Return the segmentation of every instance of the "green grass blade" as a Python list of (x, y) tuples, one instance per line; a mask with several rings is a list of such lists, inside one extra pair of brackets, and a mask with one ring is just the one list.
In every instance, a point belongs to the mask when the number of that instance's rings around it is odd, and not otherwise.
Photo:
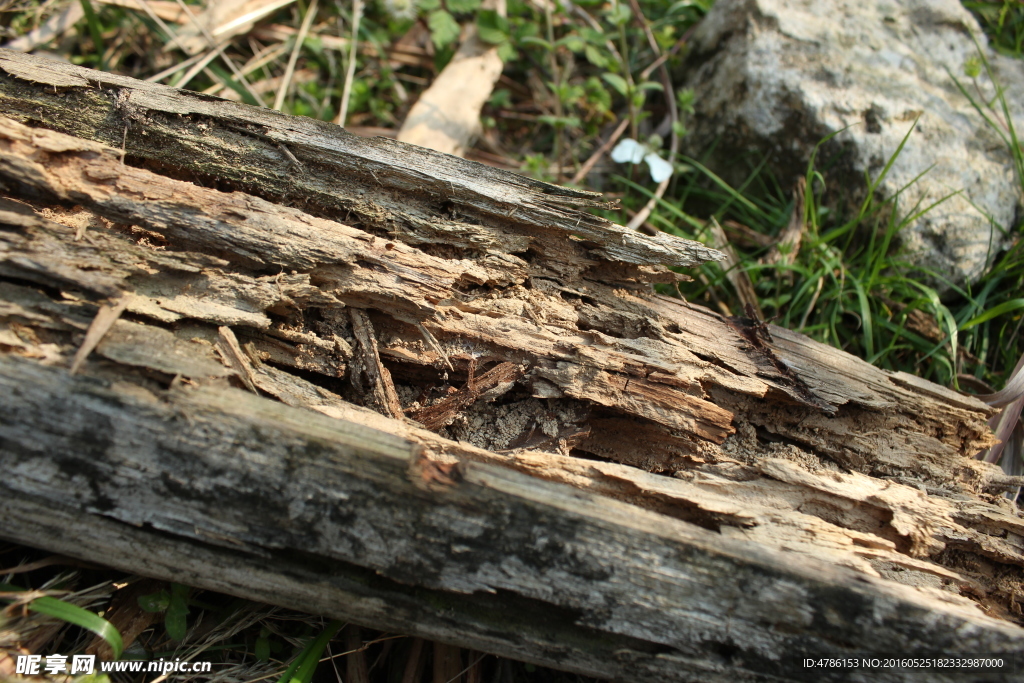
[[(928, 286), (908, 278), (903, 282), (907, 285), (920, 291), (923, 299), (930, 303), (937, 324), (945, 330), (946, 336), (933, 346), (929, 351), (919, 358), (918, 362), (921, 363), (934, 357), (936, 363), (950, 369), (950, 379), (956, 387), (956, 373), (953, 369), (956, 364), (959, 344), (957, 323), (952, 313), (941, 301), (936, 291)], [(949, 358), (936, 354), (949, 344)], [(920, 270), (935, 277), (933, 272), (924, 269)]]
[(225, 86), (237, 93), (245, 103), (257, 106), (265, 106), (264, 104), (255, 100), (250, 92), (242, 85), (237, 81), (235, 77), (216, 64), (211, 63), (208, 68), (220, 78)]
[(102, 38), (102, 30), (96, 13), (90, 0), (80, 0), (85, 16), (89, 32), (94, 44), (95, 49), (100, 59), (100, 69), (105, 70), (104, 58), (105, 50), (104, 42)]
[(758, 207), (750, 200), (745, 197), (726, 182), (698, 161), (684, 155), (679, 156), (684, 162), (693, 166), (703, 173), (733, 198), (751, 210), (758, 211)]
[(979, 293), (972, 297), (967, 299), (966, 304), (959, 313), (958, 318), (958, 325), (961, 330), (966, 329), (964, 326), (966, 322), (982, 314), (985, 310), (989, 299), (997, 289), (1002, 282), (1004, 278), (998, 274), (992, 275), (990, 272), (990, 275)]
[(964, 323), (959, 327), (960, 331), (966, 330), (970, 328), (1002, 315), (1017, 310), (1024, 309), (1024, 298), (1018, 298), (997, 305), (985, 312)]
[(330, 622), (317, 638), (310, 642), (294, 660), (278, 681), (278, 683), (310, 683), (323, 652), (330, 641), (344, 625), (342, 621), (335, 620)]
[(809, 187), (811, 187), (810, 181), (813, 175), (821, 175), (818, 171), (814, 170), (818, 154), (823, 145), (852, 126), (845, 126), (821, 139), (815, 146), (808, 163), (806, 178)]
[[(991, 68), (989, 61), (975, 38), (975, 44), (989, 78), (996, 90), (997, 97), (1006, 127), (1004, 138), (1008, 145), (1016, 167), (1019, 182), (1024, 190), (1024, 148), (1017, 136), (1013, 120), (1003, 90)], [(999, 134), (1004, 134), (1001, 129)]]
[[(108, 621), (94, 613), (62, 600), (48, 596), (43, 596), (30, 601), (27, 606), (30, 610), (60, 619), (66, 622), (90, 631), (101, 637), (111, 646), (115, 659), (119, 659), (124, 649), (122, 637), (118, 630)], [(24, 589), (8, 584), (0, 584), (0, 589), (7, 591), (23, 591)]]
[(860, 281), (856, 278), (852, 278), (851, 281), (855, 289), (857, 295), (861, 317), (862, 317), (863, 339), (866, 357), (870, 358), (874, 358), (874, 332), (873, 317), (867, 295)]
[[(664, 208), (687, 224), (692, 228), (699, 233), (705, 229), (704, 223), (684, 212), (672, 203), (660, 197), (657, 206)], [(614, 175), (613, 178), (618, 181), (643, 194), (649, 198), (653, 197), (654, 193), (649, 190), (645, 187), (630, 180), (624, 176)]]
[(893, 165), (901, 153), (913, 131), (916, 127), (920, 117), (919, 115), (914, 121), (901, 141), (896, 150), (890, 157), (879, 176), (869, 186), (865, 203), (870, 202), (872, 196), (877, 188), (887, 176)]
[(984, 111), (972, 95), (953, 73), (947, 69), (947, 71), (960, 91), (984, 120), (1003, 140), (1005, 144), (1010, 145), (1010, 140), (1002, 130)]
[(906, 328), (905, 325), (898, 325), (880, 316), (877, 321), (878, 325), (884, 328), (892, 333), (895, 341), (901, 338), (909, 342), (909, 346), (905, 345), (907, 349), (911, 349), (917, 353), (921, 353), (923, 349), (930, 349), (934, 346), (933, 342), (921, 336)]

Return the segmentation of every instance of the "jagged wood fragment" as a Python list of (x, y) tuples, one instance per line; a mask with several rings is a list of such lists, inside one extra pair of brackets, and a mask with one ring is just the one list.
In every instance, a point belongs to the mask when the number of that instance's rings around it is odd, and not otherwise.
[[(504, 232), (525, 236), (533, 247), (544, 253), (575, 234), (589, 242), (593, 251), (613, 260), (640, 265), (659, 263), (672, 266), (688, 266), (720, 258), (720, 254), (697, 243), (661, 234), (653, 237), (627, 230), (581, 209), (605, 204), (598, 194), (554, 186), (465, 160), (383, 138), (363, 139), (330, 124), (250, 106), (0, 49), (0, 113), (117, 147), (126, 139), (127, 154), (227, 179), (266, 195), (304, 200), (340, 216), (353, 215), (372, 226), (376, 222), (398, 234), (422, 232), (424, 220), (444, 226), (442, 240), (460, 233), (477, 234), (501, 251), (508, 242)], [(306, 169), (297, 172), (279, 146), (284, 144)], [(447, 205), (464, 218), (436, 221)]]
[(130, 296), (124, 296), (117, 301), (109, 304), (105, 304), (100, 307), (86, 332), (84, 340), (72, 360), (69, 372), (75, 374), (87, 357), (96, 347), (115, 323), (127, 307)]
[(379, 355), (377, 341), (372, 324), (364, 311), (353, 308), (349, 309), (353, 332), (361, 351), (361, 367), (371, 384), (376, 406), (383, 414), (393, 418), (400, 418), (404, 413), (389, 371), (381, 362)]
[(413, 411), (410, 416), (422, 424), (428, 429), (435, 430), (448, 425), (460, 412), (477, 400), (488, 394), (497, 395), (494, 390), (508, 390), (523, 374), (523, 370), (509, 362), (501, 363), (478, 377), (474, 377), (475, 361), (471, 361), (468, 380), (465, 386), (436, 403)]
[[(502, 466), (585, 491), (584, 499), (645, 515), (641, 530), (705, 528), (747, 563), (779, 550), (796, 567), (813, 557), (856, 570), (902, 600), (961, 615), (976, 629), (974, 604), (1013, 621), (1022, 586), (1022, 523), (993, 493), (1012, 483), (970, 456), (992, 440), (985, 422), (992, 411), (976, 400), (906, 376), (887, 373), (800, 335), (650, 294), (646, 284), (665, 276), (665, 269), (613, 260), (608, 249), (497, 215), (462, 232), (452, 210), (418, 204), (416, 191), (382, 176), (370, 211), (330, 214), (324, 208), (376, 183), (338, 176), (334, 198), (304, 193), (309, 177), (288, 180), (311, 214), (239, 191), (223, 192), (120, 163), (120, 150), (0, 119), (0, 182), (26, 203), (0, 201), (0, 360), (17, 356), (50, 366), (67, 366), (102, 301), (129, 291), (131, 321), (117, 322), (81, 370), (90, 378), (59, 389), (90, 392), (88, 381), (106, 382), (135, 401), (124, 420), (137, 425), (155, 396), (188, 422), (192, 398), (225, 395), (228, 371), (212, 357), (220, 326), (230, 325), (248, 378), (259, 391), (339, 422), (290, 416), (343, 431), (371, 427), (395, 436), (420, 454), (410, 466), (419, 490), (442, 496), (466, 482), (476, 487), (473, 462)], [(590, 647), (608, 617), (588, 603), (573, 603), (567, 629), (522, 643), (494, 636), (472, 615), (403, 629), (451, 640), (587, 672), (587, 658), (630, 680), (646, 671), (708, 680), (753, 670), (702, 649), (703, 635), (667, 654), (655, 626), (689, 608), (665, 597), (630, 606), (650, 622), (638, 639), (620, 643), (630, 666), (593, 656)], [(238, 567), (255, 556), (280, 558), (283, 546), (251, 544), (242, 527), (202, 503), (207, 518), (184, 543), (212, 544), (211, 568), (222, 550), (244, 548)], [(267, 534), (317, 533), (302, 523), (304, 499), (286, 489), (279, 518), (260, 529)], [(391, 374), (394, 391), (376, 398), (347, 382), (367, 364)], [(322, 432), (301, 429), (290, 453), (334, 452)], [(55, 200), (104, 217), (78, 242), (77, 228)], [(308, 605), (308, 595), (272, 572), (263, 576), (294, 605)], [(350, 499), (324, 494), (334, 502), (320, 510), (329, 534), (361, 534), (330, 525)], [(139, 116), (132, 124), (147, 135), (188, 123)], [(186, 581), (249, 595), (255, 588), (205, 575)], [(354, 406), (349, 398), (396, 416), (420, 416), (440, 434)], [(523, 499), (581, 495), (515, 482)], [(431, 562), (457, 562), (462, 542), (429, 550)], [(446, 578), (485, 591), (496, 585), (486, 573)], [(376, 608), (363, 611), (367, 625), (407, 621)], [(350, 544), (354, 575), (377, 566)], [(518, 570), (512, 560), (494, 571), (502, 590)], [(711, 623), (747, 618), (747, 612), (709, 610)], [(722, 590), (761, 599), (726, 573)], [(581, 645), (560, 659), (554, 640), (575, 637)], [(423, 614), (394, 583), (384, 594)], [(434, 577), (413, 571), (404, 578), (424, 589)], [(8, 105), (10, 80), (0, 74), (0, 108)], [(756, 675), (790, 676), (761, 661)], [(797, 634), (790, 623), (750, 628)], [(36, 503), (7, 499), (11, 515)], [(532, 593), (549, 613), (563, 608)], [(499, 534), (497, 551), (517, 557)], [(423, 549), (407, 537), (393, 547)], [(594, 455), (651, 469), (595, 460)], [(275, 457), (253, 446), (252, 457)], [(503, 591), (492, 604), (507, 609)], [(682, 574), (706, 571), (687, 564)], [(880, 628), (896, 628), (886, 615)]]
[[(0, 463), (7, 475), (0, 483), (4, 536), (154, 576), (461, 644), (590, 674), (632, 681), (797, 679), (807, 652), (863, 651), (1012, 653), (1024, 647), (1024, 631), (979, 613), (964, 600), (925, 594), (809, 558), (793, 564), (786, 554), (729, 538), (630, 505), (483, 464), (461, 463), (459, 477), (446, 486), (421, 487), (408, 473), (419, 446), (353, 422), (322, 417), (231, 389), (120, 390), (12, 356), (0, 356), (0, 409), (11, 418), (0, 424)], [(910, 670), (876, 680), (937, 680), (933, 671)], [(61, 467), (46, 467), (48, 453), (62, 453)], [(76, 492), (55, 502), (52, 490)], [(167, 563), (169, 549), (181, 553)]]
[[(311, 305), (323, 311), (348, 307), (379, 307), (390, 316), (382, 352), (427, 365), (441, 360), (414, 348), (423, 343), (423, 328), (442, 345), (476, 344), (478, 355), (536, 368), (529, 378), (536, 392), (572, 396), (684, 431), (680, 452), (693, 454), (692, 439), (719, 442), (731, 431), (730, 414), (763, 426), (859, 469), (954, 483), (981, 466), (953, 455), (987, 443), (986, 408), (972, 399), (923, 392), (863, 363), (779, 329), (776, 348), (751, 343), (742, 325), (665, 299), (645, 297), (584, 280), (566, 288), (526, 289), (529, 278), (514, 260), (482, 268), (471, 260), (439, 258), (400, 243), (388, 242), (339, 223), (314, 218), (238, 193), (224, 194), (121, 165), (114, 150), (6, 122), (0, 131), (6, 151), (0, 170), (10, 182), (56, 198), (73, 196), (112, 220), (130, 220), (188, 249), (205, 249), (220, 258), (200, 275), (218, 292), (247, 292), (234, 306), (266, 320), (267, 312)], [(201, 268), (203, 255), (183, 257), (174, 252), (146, 257), (149, 272), (138, 272), (137, 259), (120, 255), (107, 234), (94, 235), (110, 247), (100, 251), (37, 229), (28, 254), (8, 258), (0, 268), (20, 278), (52, 278), (107, 295), (118, 289), (116, 278), (129, 274), (139, 287), (133, 311), (149, 315), (194, 287), (191, 272), (174, 292), (174, 270)], [(279, 362), (329, 371), (336, 338), (274, 326), (271, 334), (322, 354), (317, 360), (291, 360), (251, 329), (247, 339)], [(287, 241), (287, 262), (309, 272), (263, 276), (264, 250), (277, 241)], [(509, 280), (522, 284), (504, 289), (504, 296), (467, 299), (457, 291), (464, 279), (500, 286)], [(192, 300), (191, 317), (248, 319), (242, 314), (228, 315)], [(22, 235), (4, 233), (15, 253), (28, 244)], [(248, 296), (256, 282), (278, 295)], [(289, 295), (288, 281), (302, 283), (301, 296)], [(886, 431), (858, 429), (867, 421), (878, 422)], [(908, 458), (903, 443), (925, 451)], [(23, 214), (11, 214), (13, 223), (26, 222)], [(220, 306), (233, 304), (230, 297), (221, 296)], [(773, 395), (784, 400), (756, 401)], [(847, 415), (834, 417), (841, 406)]]
[[(907, 504), (887, 505), (879, 493), (871, 493), (869, 507), (858, 501), (842, 518), (827, 522), (813, 514), (780, 512), (788, 505), (808, 509), (808, 490), (813, 490), (820, 510), (850, 508), (850, 494), (828, 484), (835, 475), (827, 472), (789, 481), (789, 488), (778, 488), (779, 468), (759, 470), (770, 478), (763, 481), (753, 469), (736, 481), (736, 467), (714, 464), (715, 456), (690, 482), (656, 477), (624, 466), (580, 461), (555, 454), (513, 452), (503, 456), (446, 441), (425, 430), (413, 428), (358, 410), (321, 388), (272, 367), (262, 367), (256, 359), (253, 373), (257, 387), (293, 406), (307, 406), (332, 417), (356, 421), (417, 441), (440, 457), (501, 463), (551, 480), (573, 484), (737, 537), (752, 539), (765, 546), (784, 548), (833, 560), (872, 575), (886, 572), (885, 567), (900, 567), (904, 581), (912, 576), (919, 585), (933, 586), (935, 580), (920, 577), (937, 576), (940, 584), (985, 592), (973, 579), (916, 558), (917, 546), (931, 552), (947, 546), (975, 550), (1004, 563), (1022, 565), (1021, 549), (993, 538), (992, 529), (1016, 539), (1019, 525), (1004, 513), (981, 505), (984, 515), (975, 510), (976, 503), (919, 507), (907, 517)], [(108, 336), (98, 350), (106, 359), (188, 377), (223, 376), (224, 368), (208, 368), (212, 358), (199, 343), (177, 342), (176, 354), (190, 352), (196, 359), (193, 363), (167, 360), (165, 332), (155, 327), (152, 334), (133, 333), (119, 346)], [(35, 229), (41, 245), (49, 248), (63, 231), (70, 249), (60, 271), (63, 282), (74, 272), (86, 286), (93, 281), (94, 271), (76, 271), (75, 248), (90, 254), (90, 267), (100, 266), (89, 246), (71, 242), (72, 229), (27, 216), (23, 204), (20, 212), (9, 214), (19, 230)], [(26, 302), (7, 313), (26, 323), (40, 324), (54, 307), (43, 298), (32, 299), (8, 287), (5, 300)], [(631, 448), (645, 428), (641, 422), (607, 418), (592, 420), (589, 441), (599, 441), (614, 422), (614, 429), (633, 428)], [(92, 236), (102, 242), (112, 270), (119, 259), (117, 249), (136, 250), (130, 242), (104, 239), (109, 236), (100, 230)], [(23, 241), (21, 253), (8, 253), (7, 264), (33, 265), (35, 256)], [(659, 384), (671, 390), (687, 386), (687, 381), (653, 372)], [(448, 414), (465, 406), (457, 394), (451, 401), (438, 403), (434, 412)], [(602, 361), (610, 367), (641, 369), (642, 365), (612, 355)], [(160, 262), (180, 270), (174, 253), (148, 252), (159, 254)], [(883, 486), (892, 492), (902, 488), (919, 497), (920, 491), (888, 483)], [(472, 384), (479, 391), (492, 383), (475, 377)], [(966, 409), (971, 402), (952, 394), (949, 398)], [(76, 318), (76, 330), (85, 328), (87, 317)], [(504, 371), (500, 365), (490, 372), (500, 381)], [(73, 311), (62, 312), (60, 320), (72, 320)], [(592, 348), (583, 356), (597, 363)], [(136, 344), (128, 356), (125, 342)], [(854, 531), (878, 527), (872, 534)], [(739, 504), (735, 499), (741, 492), (746, 502)], [(211, 314), (211, 329), (220, 314)], [(946, 396), (937, 387), (929, 393)], [(37, 264), (29, 270), (39, 276)], [(661, 436), (672, 444), (671, 434)], [(399, 358), (415, 359), (407, 353)]]
[(254, 374), (251, 363), (242, 350), (236, 337), (229, 327), (221, 326), (218, 329), (218, 339), (216, 347), (226, 365), (231, 368), (249, 390), (253, 393), (257, 393)]

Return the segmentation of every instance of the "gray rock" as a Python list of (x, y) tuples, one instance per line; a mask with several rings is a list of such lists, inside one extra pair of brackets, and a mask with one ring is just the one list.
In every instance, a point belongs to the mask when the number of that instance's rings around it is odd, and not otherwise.
[[(964, 74), (964, 63), (978, 52), (972, 34), (987, 53), (1007, 96), (1017, 131), (1024, 136), (1024, 62), (992, 54), (977, 22), (957, 0), (718, 0), (694, 35), (694, 51), (686, 83), (696, 91), (696, 112), (687, 141), (693, 153), (720, 139), (711, 163), (720, 171), (735, 166), (736, 154), (769, 154), (771, 167), (784, 185), (803, 174), (816, 144), (826, 136), (847, 127), (819, 152), (819, 160), (846, 150), (828, 174), (829, 185), (866, 192), (865, 170), (876, 178), (918, 116), (919, 123), (879, 191), (885, 197), (902, 190), (898, 204), (901, 216), (962, 190), (906, 228), (900, 238), (911, 263), (933, 270), (960, 286), (980, 275), (1006, 241), (1001, 231), (1014, 228), (1022, 206), (1021, 185), (1015, 176), (1009, 151), (956, 87), (949, 72), (973, 89), (973, 83)], [(993, 88), (983, 71), (978, 80), (985, 96), (992, 97)]]

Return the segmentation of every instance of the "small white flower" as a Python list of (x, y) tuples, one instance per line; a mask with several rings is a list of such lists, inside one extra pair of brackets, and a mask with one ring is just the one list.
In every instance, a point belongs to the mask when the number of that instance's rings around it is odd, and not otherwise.
[(630, 138), (626, 138), (620, 141), (612, 151), (611, 156), (616, 163), (627, 163), (638, 164), (641, 160), (647, 162), (652, 180), (659, 183), (668, 179), (673, 174), (673, 167), (671, 163), (663, 159), (654, 151), (647, 146)]
[(385, 10), (394, 20), (404, 20), (416, 18), (417, 8), (413, 0), (381, 0)]

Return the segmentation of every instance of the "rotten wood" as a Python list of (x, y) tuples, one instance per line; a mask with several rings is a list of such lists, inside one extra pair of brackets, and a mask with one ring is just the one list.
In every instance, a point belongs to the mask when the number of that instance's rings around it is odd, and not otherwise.
[[(306, 211), (363, 225), (376, 233), (423, 245), (439, 244), (477, 258), (568, 252), (585, 264), (590, 254), (641, 267), (650, 264), (687, 267), (720, 256), (701, 244), (664, 235), (640, 235), (579, 209), (607, 205), (598, 194), (559, 187), (392, 140), (358, 138), (328, 123), (246, 105), (0, 49), (0, 114), (125, 149), (128, 155), (173, 168), (189, 169), (196, 179), (206, 176), (265, 197), (300, 203)], [(300, 174), (282, 147), (287, 148), (306, 170)]]
[[(475, 25), (466, 26), (464, 37), (455, 55), (419, 96), (407, 114), (397, 135), (397, 140), (462, 157), (481, 132), (480, 114), (501, 74), (504, 66), (497, 47), (482, 40)], [(482, 0), (481, 9), (492, 11), (504, 19), (507, 13), (505, 0)]]
[[(362, 352), (362, 369), (372, 385), (374, 401), (379, 411), (386, 416), (397, 418), (403, 416), (403, 410), (389, 371), (380, 361), (377, 340), (370, 320), (366, 313), (359, 309), (349, 308), (353, 334)], [(353, 372), (354, 378), (358, 372)]]
[[(0, 505), (4, 537), (98, 560), (126, 570), (283, 605), (593, 675), (627, 681), (715, 681), (800, 679), (807, 653), (896, 652), (983, 652), (1010, 655), (1024, 647), (1024, 630), (980, 612), (971, 601), (952, 593), (922, 591), (837, 565), (721, 534), (633, 505), (484, 463), (463, 463), (463, 480), (438, 491), (420, 487), (406, 475), (417, 444), (358, 424), (283, 405), (234, 388), (126, 387), (8, 355), (0, 357), (0, 406), (10, 418), (0, 428), (4, 440)], [(875, 680), (912, 680), (914, 675), (887, 676), (883, 671)], [(932, 672), (922, 672), (916, 680), (937, 680)]]
[(448, 426), (467, 408), (480, 398), (494, 400), (513, 387), (514, 383), (524, 374), (522, 369), (511, 363), (503, 362), (480, 376), (475, 376), (476, 359), (470, 359), (467, 382), (465, 386), (432, 405), (424, 406), (412, 411), (411, 416), (428, 429), (435, 430)]
[(95, 348), (128, 306), (128, 297), (123, 297), (118, 301), (110, 305), (101, 306), (86, 333), (82, 344), (76, 352), (72, 360), (69, 370), (70, 374), (75, 374), (79, 369), (86, 358)]
[[(654, 295), (650, 285), (678, 277), (666, 268), (717, 254), (684, 241), (629, 233), (580, 210), (596, 198), (384, 140), (357, 140), (321, 124), (5, 52), (0, 59), (0, 110), (21, 118), (0, 122), (0, 340), (0, 462), (4, 537), (136, 572), (567, 669), (625, 680), (724, 680), (801, 679), (798, 654), (1015, 652), (1024, 644), (1019, 605), (1024, 577), (1024, 521), (999, 492), (1021, 482), (970, 456), (992, 443), (987, 405), (903, 373), (889, 373), (790, 331)], [(120, 297), (128, 304), (72, 378), (66, 371), (101, 306)], [(126, 161), (119, 150), (125, 125), (131, 125)], [(280, 162), (283, 144), (302, 165)]]

